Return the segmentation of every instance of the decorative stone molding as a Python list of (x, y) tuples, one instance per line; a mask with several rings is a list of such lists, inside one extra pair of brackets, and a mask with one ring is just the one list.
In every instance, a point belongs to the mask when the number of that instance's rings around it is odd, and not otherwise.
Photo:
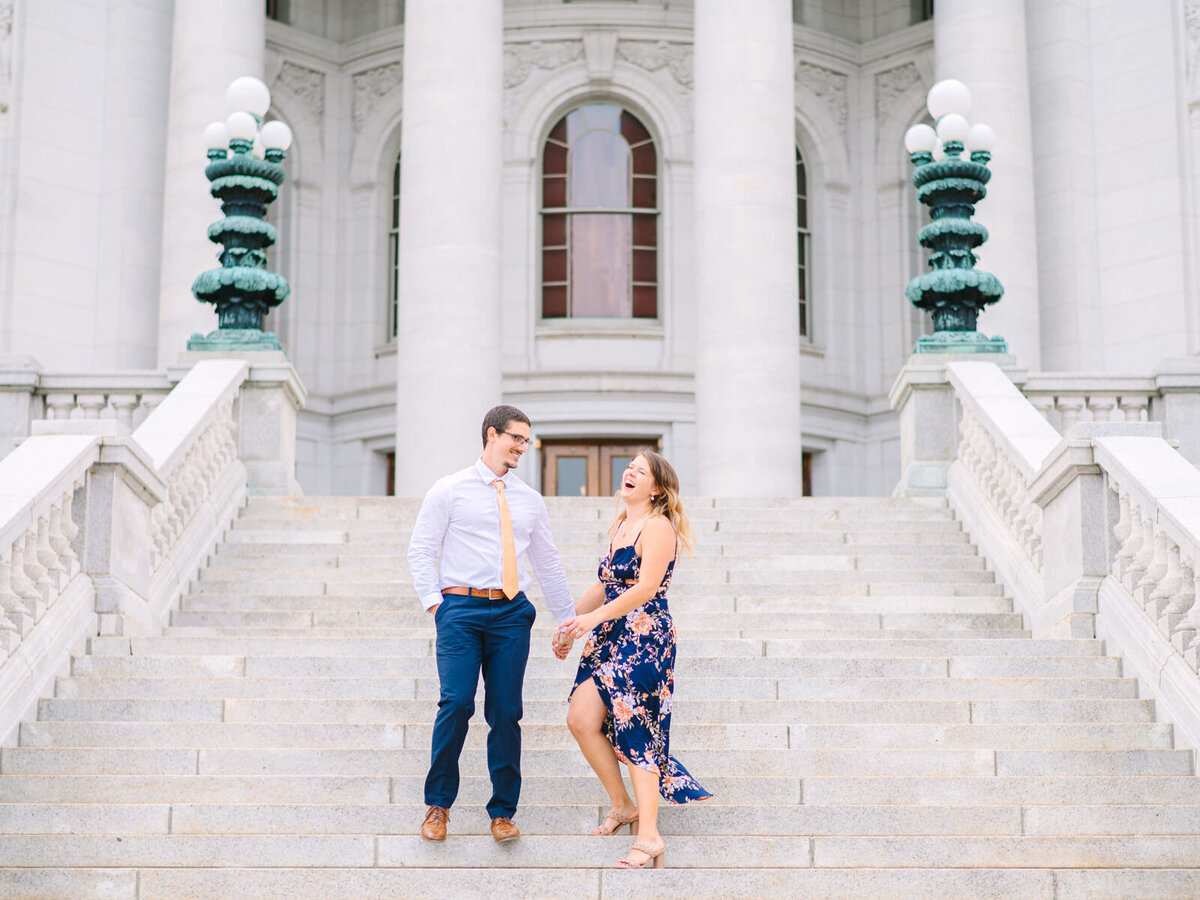
[(689, 91), (693, 88), (693, 50), (690, 45), (670, 43), (666, 41), (622, 41), (617, 44), (617, 53), (623, 59), (648, 71), (656, 71), (663, 68), (667, 68), (679, 86)]
[(403, 65), (401, 59), (357, 73), (353, 77), (353, 94), (352, 115), (357, 130), (369, 117), (376, 104), (386, 95), (400, 88), (403, 82)]
[(814, 94), (828, 105), (833, 118), (841, 132), (845, 134), (848, 117), (848, 75), (831, 70), (808, 62), (798, 61), (795, 67), (795, 82)]
[(540, 69), (551, 70), (559, 68), (581, 58), (584, 54), (584, 43), (580, 40), (567, 41), (535, 42), (507, 44), (503, 54), (504, 74), (504, 88), (509, 89), (520, 86), (528, 79), (535, 68)]
[(282, 65), (275, 80), (276, 84), (282, 85), (303, 102), (313, 118), (319, 119), (323, 116), (325, 93), (325, 74), (321, 72), (286, 60)]
[(584, 33), (583, 40), (585, 51), (585, 59), (588, 70), (589, 79), (593, 81), (612, 81), (615, 63), (617, 40), (617, 33), (609, 31), (589, 31)]
[(908, 62), (901, 65), (876, 74), (875, 79), (875, 113), (877, 121), (882, 121), (890, 115), (897, 99), (921, 81), (922, 77), (915, 63)]

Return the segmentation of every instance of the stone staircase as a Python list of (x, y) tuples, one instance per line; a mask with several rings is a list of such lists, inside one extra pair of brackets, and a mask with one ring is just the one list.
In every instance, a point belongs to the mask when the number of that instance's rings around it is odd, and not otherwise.
[[(1104, 898), (1200, 896), (1200, 787), (1190, 750), (1174, 748), (1172, 731), (1097, 640), (1033, 640), (944, 502), (911, 500), (689, 501), (700, 549), (680, 562), (669, 598), (681, 632), (672, 749), (716, 798), (661, 811), (668, 869), (656, 872), (611, 871), (630, 839), (587, 836), (608, 805), (563, 723), (575, 663), (551, 658), (549, 615), (540, 607), (526, 683), (521, 841), (498, 847), (487, 834), (485, 727), (478, 714), (463, 759), (464, 782), (445, 845), (428, 844), (416, 836), (437, 690), (432, 623), (416, 603), (403, 556), (416, 501), (375, 498), (258, 499), (246, 507), (159, 638), (96, 637), (0, 757), (0, 897), (127, 900), (178, 898), (572, 897)], [(590, 583), (613, 509), (611, 500), (549, 499), (555, 534), (575, 588)]]

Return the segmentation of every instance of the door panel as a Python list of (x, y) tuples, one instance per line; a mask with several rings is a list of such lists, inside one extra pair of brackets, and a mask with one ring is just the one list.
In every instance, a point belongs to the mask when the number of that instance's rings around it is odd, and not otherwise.
[(651, 437), (618, 439), (584, 438), (565, 440), (544, 440), (540, 442), (542, 461), (542, 489), (545, 496), (612, 496), (619, 489), (621, 476), (626, 466), (643, 446), (661, 446), (661, 438)]

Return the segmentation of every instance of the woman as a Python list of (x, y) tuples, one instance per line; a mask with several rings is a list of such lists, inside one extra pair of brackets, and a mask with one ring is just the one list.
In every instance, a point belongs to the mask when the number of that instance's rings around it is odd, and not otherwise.
[[(584, 646), (566, 720), (582, 751), (609, 795), (612, 807), (603, 824), (591, 833), (611, 835), (627, 824), (638, 839), (618, 867), (641, 868), (653, 861), (655, 868), (663, 866), (665, 845), (657, 828), (658, 795), (676, 804), (711, 797), (668, 752), (676, 631), (665, 599), (679, 543), (692, 550), (692, 534), (678, 497), (678, 477), (664, 457), (648, 449), (640, 452), (625, 470), (619, 495), (625, 507), (613, 523), (608, 551), (599, 564), (599, 580), (590, 587), (576, 606), (577, 615), (562, 624), (554, 652), (563, 659), (575, 638), (593, 632)], [(637, 803), (628, 796), (618, 762), (627, 764)]]

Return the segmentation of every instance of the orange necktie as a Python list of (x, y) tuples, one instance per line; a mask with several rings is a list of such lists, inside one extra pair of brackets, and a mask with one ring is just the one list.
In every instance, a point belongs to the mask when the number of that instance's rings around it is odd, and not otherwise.
[(503, 565), (503, 573), (502, 588), (506, 597), (513, 600), (519, 591), (519, 583), (512, 521), (509, 507), (505, 497), (503, 480), (497, 479), (491, 483), (497, 488), (497, 499), (501, 524), (501, 530)]

